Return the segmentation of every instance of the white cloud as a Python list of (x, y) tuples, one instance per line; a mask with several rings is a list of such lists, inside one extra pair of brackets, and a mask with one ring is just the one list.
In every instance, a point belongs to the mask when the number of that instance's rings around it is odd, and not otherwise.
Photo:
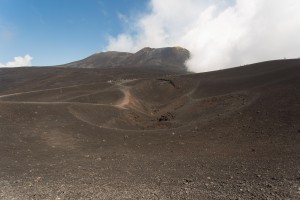
[(300, 55), (300, 0), (234, 0), (184, 0), (151, 0), (149, 4), (150, 12), (138, 17), (126, 25), (131, 24), (127, 31), (115, 37), (110, 37), (107, 50), (127, 51), (134, 52), (146, 46), (154, 47), (175, 46), (181, 46), (190, 50), (192, 54), (192, 58), (186, 63), (190, 70), (195, 72), (210, 71), (264, 60), (299, 57)]
[(129, 20), (127, 16), (120, 12), (117, 12), (117, 15), (119, 19), (120, 20), (124, 23), (126, 24), (129, 23)]
[(19, 56), (14, 58), (14, 60), (6, 63), (7, 64), (4, 64), (0, 63), (0, 67), (16, 67), (31, 66), (32, 64), (31, 65), (31, 60), (33, 59), (30, 55), (26, 55), (23, 57)]

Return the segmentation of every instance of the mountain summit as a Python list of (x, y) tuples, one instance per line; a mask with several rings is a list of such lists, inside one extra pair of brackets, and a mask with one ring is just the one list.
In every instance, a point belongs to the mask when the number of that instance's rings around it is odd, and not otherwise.
[(130, 68), (134, 67), (159, 69), (177, 71), (186, 71), (185, 62), (190, 58), (190, 53), (188, 50), (181, 47), (152, 48), (146, 47), (135, 53), (120, 52), (112, 51), (97, 53), (90, 56), (82, 60), (81, 60), (63, 65), (59, 67), (78, 68), (118, 68), (116, 67), (125, 68)]

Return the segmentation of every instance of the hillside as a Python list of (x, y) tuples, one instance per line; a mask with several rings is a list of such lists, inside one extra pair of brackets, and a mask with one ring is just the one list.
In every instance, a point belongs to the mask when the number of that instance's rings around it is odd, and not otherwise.
[[(0, 197), (8, 199), (56, 199), (200, 199), (299, 199), (300, 175), (299, 169), (300, 163), (300, 60), (296, 59), (271, 61), (207, 73), (193, 74), (179, 74), (166, 71), (135, 67), (129, 68), (57, 68), (24, 68), (0, 70), (0, 150), (1, 162)], [(139, 66), (139, 55), (149, 54), (151, 58), (156, 57), (152, 50), (146, 49), (133, 55), (122, 54), (123, 59), (134, 66)], [(143, 63), (159, 62), (146, 59)]]
[(153, 48), (146, 47), (135, 53), (117, 52), (109, 51), (111, 52), (105, 52), (97, 53), (93, 55), (82, 60), (59, 66), (59, 67), (78, 68), (134, 68), (142, 68), (164, 70), (169, 70), (182, 72), (186, 72), (185, 61), (189, 58), (190, 54), (189, 51), (183, 48), (179, 47)]

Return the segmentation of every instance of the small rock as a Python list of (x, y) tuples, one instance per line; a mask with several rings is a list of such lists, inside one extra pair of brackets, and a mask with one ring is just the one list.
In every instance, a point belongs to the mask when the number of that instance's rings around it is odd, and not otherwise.
[(268, 183), (265, 185), (269, 188), (270, 188), (274, 187), (269, 183)]
[(37, 177), (35, 180), (35, 182), (37, 182), (41, 180), (43, 178), (41, 177)]
[(192, 180), (188, 179), (184, 179), (184, 184), (188, 184), (192, 183)]

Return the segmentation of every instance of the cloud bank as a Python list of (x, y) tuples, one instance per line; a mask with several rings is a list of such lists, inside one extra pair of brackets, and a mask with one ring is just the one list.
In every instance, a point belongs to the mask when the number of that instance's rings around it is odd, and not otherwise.
[(19, 57), (14, 57), (14, 60), (6, 63), (7, 64), (4, 64), (0, 63), (0, 67), (19, 67), (28, 66), (32, 66), (31, 61), (33, 58), (29, 55), (25, 55), (24, 57), (18, 56)]
[(300, 57), (300, 0), (294, 0), (217, 0), (149, 0), (149, 12), (127, 19), (131, 19), (130, 23), (126, 22), (128, 29), (115, 37), (110, 37), (106, 50), (127, 51), (134, 52), (146, 46), (154, 47), (175, 46), (181, 46), (190, 50), (192, 56), (190, 60), (186, 63), (190, 71), (199, 72), (209, 71), (267, 60), (276, 59)]

